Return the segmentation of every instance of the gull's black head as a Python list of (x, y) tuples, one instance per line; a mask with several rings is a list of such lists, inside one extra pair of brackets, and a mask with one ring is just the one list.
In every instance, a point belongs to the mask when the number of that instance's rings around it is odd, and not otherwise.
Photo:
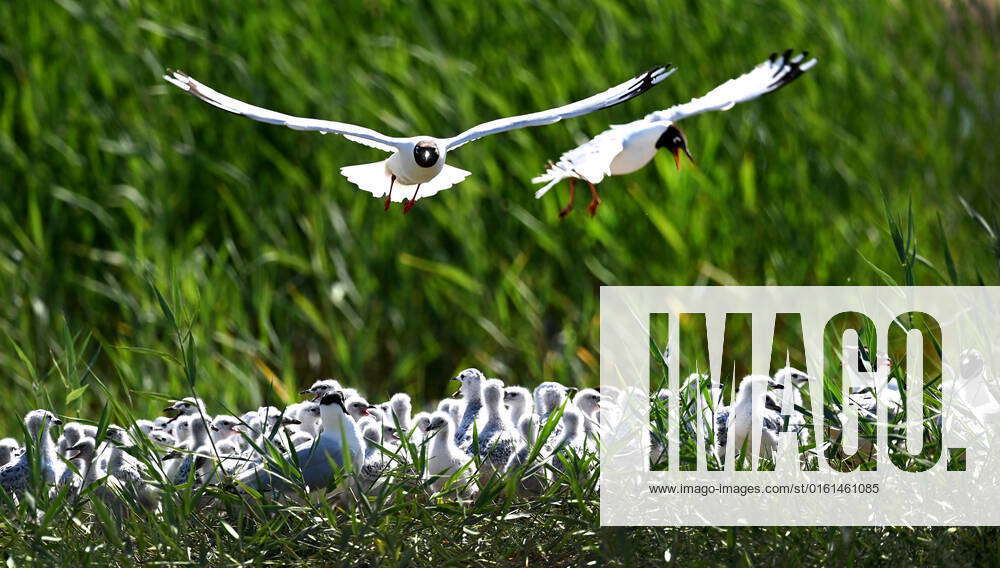
[(673, 154), (677, 168), (680, 169), (680, 152), (684, 152), (691, 161), (694, 162), (693, 158), (687, 147), (686, 138), (679, 128), (674, 125), (670, 125), (659, 138), (654, 146), (658, 149), (666, 148)]
[(437, 146), (432, 142), (428, 141), (418, 142), (414, 150), (414, 159), (419, 166), (427, 168), (434, 166), (437, 162), (439, 158), (439, 152)]
[(335, 405), (340, 407), (344, 414), (348, 414), (346, 407), (344, 405), (343, 395), (338, 391), (334, 391), (333, 393), (325, 395), (320, 401), (320, 406), (326, 406)]

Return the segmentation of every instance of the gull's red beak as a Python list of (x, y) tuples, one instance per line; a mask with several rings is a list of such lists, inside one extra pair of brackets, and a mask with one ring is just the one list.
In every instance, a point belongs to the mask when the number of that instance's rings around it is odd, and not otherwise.
[(674, 157), (676, 167), (678, 171), (681, 170), (681, 163), (680, 152), (683, 151), (687, 158), (691, 161), (692, 165), (696, 165), (693, 157), (686, 147), (681, 148), (676, 148), (672, 149), (672, 153)]

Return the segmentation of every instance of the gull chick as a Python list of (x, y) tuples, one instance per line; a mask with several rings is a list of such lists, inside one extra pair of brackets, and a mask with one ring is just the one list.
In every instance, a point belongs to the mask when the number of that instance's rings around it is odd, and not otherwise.
[(365, 399), (359, 396), (355, 396), (348, 399), (345, 404), (348, 413), (355, 422), (359, 422), (366, 417), (373, 417), (377, 408), (376, 406), (371, 404)]
[(440, 492), (453, 477), (455, 485), (460, 487), (469, 482), (472, 475), (470, 469), (465, 467), (470, 460), (469, 456), (455, 445), (453, 434), (454, 426), (451, 416), (444, 412), (438, 411), (431, 415), (427, 433), (432, 436), (427, 461), (427, 473), (431, 482), (430, 487), (435, 492)]
[(396, 393), (390, 398), (389, 405), (391, 413), (388, 417), (392, 423), (396, 424), (404, 432), (409, 432), (412, 426), (411, 421), (412, 405), (410, 396), (405, 393)]
[(163, 412), (171, 417), (167, 422), (171, 423), (184, 416), (189, 416), (198, 415), (207, 417), (206, 408), (203, 399), (192, 397), (188, 397), (174, 402), (169, 406), (164, 408)]
[(572, 400), (582, 414), (584, 443), (584, 449), (593, 452), (597, 451), (600, 433), (600, 427), (598, 417), (598, 412), (600, 411), (601, 393), (594, 389), (588, 388), (578, 392)]
[(533, 407), (531, 393), (526, 388), (518, 386), (513, 386), (504, 388), (504, 394), (503, 399), (505, 404), (509, 410), (509, 416), (510, 420), (514, 425), (519, 424), (522, 416), (533, 413)]
[(515, 428), (502, 408), (503, 384), (499, 379), (488, 379), (483, 386), (483, 397), (485, 413), (485, 421), (477, 436), (478, 448), (470, 448), (472, 454), (478, 453), (482, 459), (482, 463), (479, 474), (481, 483), (485, 483), (493, 474), (501, 474), (515, 449), (515, 445), (519, 436)]
[(339, 382), (333, 379), (321, 379), (314, 382), (310, 387), (299, 392), (300, 395), (308, 396), (311, 400), (316, 401), (333, 392), (343, 390)]
[(70, 485), (69, 496), (78, 496), (82, 490), (95, 482), (99, 476), (99, 469), (94, 462), (97, 452), (97, 447), (95, 439), (90, 437), (84, 437), (75, 444), (67, 449), (67, 460), (71, 462), (76, 470), (75, 474), (69, 467), (64, 472), (60, 481), (60, 485)]
[(461, 396), (464, 401), (464, 409), (454, 433), (454, 441), (456, 445), (463, 448), (468, 446), (472, 439), (473, 424), (477, 422), (482, 405), (482, 384), (486, 379), (482, 372), (474, 368), (470, 368), (463, 371), (451, 380), (460, 382), (460, 389), (453, 395)]
[[(55, 484), (61, 475), (62, 469), (55, 446), (50, 434), (51, 427), (55, 425), (61, 425), (62, 421), (51, 412), (39, 409), (29, 412), (25, 417), (24, 421), (28, 434), (34, 442), (40, 457), (41, 473), (46, 484)], [(0, 469), (0, 486), (17, 496), (23, 493), (28, 487), (30, 480), (30, 469), (31, 465), (28, 460), (28, 452), (22, 452), (18, 458)]]
[[(777, 446), (779, 432), (782, 427), (781, 403), (770, 389), (772, 378), (766, 375), (751, 375), (743, 378), (740, 383), (734, 403), (730, 406), (720, 406), (716, 414), (716, 456), (720, 464), (724, 464), (728, 445), (733, 444), (737, 453), (741, 452), (745, 447), (748, 451), (752, 451), (751, 431), (753, 427), (753, 413), (757, 411), (762, 417), (762, 423), (758, 455), (751, 454), (751, 458), (761, 457), (770, 459)], [(755, 387), (760, 391), (756, 396), (754, 391)]]

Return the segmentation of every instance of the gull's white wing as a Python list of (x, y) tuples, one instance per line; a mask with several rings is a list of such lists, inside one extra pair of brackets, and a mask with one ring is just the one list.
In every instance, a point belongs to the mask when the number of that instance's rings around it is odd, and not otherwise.
[(610, 175), (610, 167), (612, 162), (624, 148), (624, 140), (632, 129), (628, 127), (620, 127), (607, 130), (581, 145), (564, 153), (555, 164), (550, 162), (544, 173), (532, 179), (532, 183), (546, 183), (545, 186), (536, 191), (535, 197), (540, 198), (555, 185), (564, 179), (573, 178), (582, 179), (591, 183), (599, 183), (605, 176)]
[(644, 118), (648, 121), (669, 121), (674, 122), (703, 112), (728, 110), (738, 103), (750, 100), (778, 89), (792, 82), (817, 63), (816, 59), (805, 60), (808, 51), (792, 57), (793, 51), (789, 50), (780, 55), (772, 54), (770, 58), (742, 76), (725, 82), (701, 97), (693, 99), (690, 102), (652, 113)]
[(270, 124), (282, 125), (295, 130), (307, 130), (339, 134), (352, 141), (388, 152), (397, 152), (397, 145), (405, 139), (386, 136), (374, 130), (346, 123), (293, 116), (251, 105), (218, 92), (180, 71), (168, 70), (168, 74), (164, 75), (164, 79), (201, 100), (226, 111)]
[(489, 135), (516, 129), (554, 123), (562, 119), (578, 116), (619, 104), (645, 92), (669, 76), (674, 71), (669, 64), (652, 69), (605, 91), (582, 100), (552, 109), (519, 116), (498, 119), (478, 125), (454, 137), (443, 140), (449, 152), (467, 143)]

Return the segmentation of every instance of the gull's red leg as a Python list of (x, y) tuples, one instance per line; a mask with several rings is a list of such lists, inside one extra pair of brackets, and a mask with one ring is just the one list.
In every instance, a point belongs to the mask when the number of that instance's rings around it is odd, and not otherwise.
[(594, 183), (588, 182), (589, 187), (592, 195), (592, 200), (588, 206), (589, 211), (592, 218), (596, 213), (596, 211), (601, 202), (599, 195), (597, 193)]
[(387, 211), (389, 210), (391, 203), (391, 195), (393, 186), (396, 179), (396, 176), (393, 174), (391, 177), (389, 192), (384, 205), (384, 210)]
[(572, 211), (574, 203), (575, 191), (575, 186), (577, 182), (577, 178), (569, 178), (569, 197), (568, 204), (559, 212), (559, 216), (561, 220)]
[(405, 215), (414, 207), (415, 203), (421, 184), (418, 184), (411, 199), (405, 203), (403, 209)]

